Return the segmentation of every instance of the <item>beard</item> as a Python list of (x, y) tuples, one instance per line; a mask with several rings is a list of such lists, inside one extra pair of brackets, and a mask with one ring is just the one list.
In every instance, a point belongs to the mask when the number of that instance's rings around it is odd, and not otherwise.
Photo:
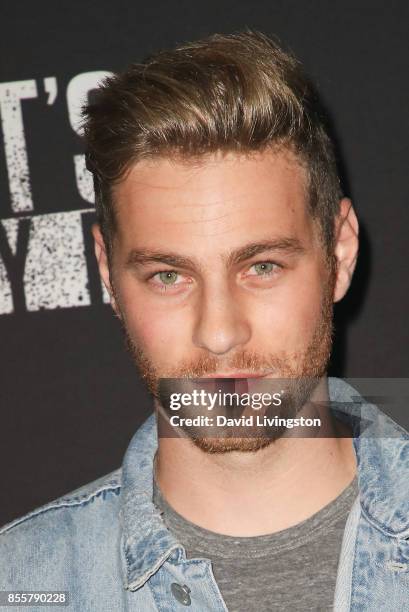
[[(312, 333), (310, 341), (304, 350), (288, 355), (279, 355), (275, 354), (261, 355), (256, 352), (241, 351), (236, 353), (228, 364), (229, 369), (241, 371), (266, 371), (274, 373), (274, 378), (250, 379), (250, 385), (254, 385), (263, 391), (284, 390), (285, 398), (279, 408), (274, 406), (274, 415), (283, 418), (293, 418), (304, 408), (309, 405), (309, 401), (321, 378), (326, 372), (332, 348), (333, 330), (333, 294), (336, 276), (336, 263), (334, 257), (328, 263), (328, 281), (324, 287), (321, 299), (320, 314)], [(159, 437), (180, 437), (180, 433), (175, 433), (169, 423), (169, 401), (170, 391), (167, 384), (171, 378), (172, 391), (176, 390), (179, 382), (179, 389), (186, 391), (192, 383), (196, 390), (202, 381), (208, 389), (210, 384), (224, 387), (224, 379), (205, 379), (200, 382), (200, 378), (218, 371), (220, 364), (219, 360), (213, 356), (203, 355), (194, 360), (187, 360), (164, 372), (160, 372), (146, 354), (132, 339), (126, 327), (122, 315), (121, 320), (127, 348), (149, 390), (158, 401), (158, 429)], [(208, 453), (224, 453), (233, 451), (254, 452), (266, 447), (283, 436), (287, 428), (282, 425), (259, 426), (255, 429), (249, 427), (247, 431), (242, 427), (236, 428), (215, 429), (209, 435), (207, 427), (183, 428), (195, 446)], [(197, 409), (192, 414), (192, 409), (182, 407), (178, 414), (182, 417), (191, 417), (206, 413), (206, 406), (200, 414)], [(239, 387), (243, 379), (227, 379), (226, 388), (231, 389), (232, 382)], [(226, 407), (219, 408), (218, 414), (226, 413)], [(229, 416), (237, 416), (237, 410), (232, 409)], [(271, 406), (264, 415), (269, 416)], [(164, 393), (164, 380), (166, 389)]]

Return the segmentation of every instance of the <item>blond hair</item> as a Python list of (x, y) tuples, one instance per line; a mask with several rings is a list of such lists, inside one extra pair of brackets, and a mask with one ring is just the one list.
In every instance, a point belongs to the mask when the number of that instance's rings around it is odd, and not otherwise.
[(92, 100), (83, 110), (83, 124), (87, 150), (87, 166), (94, 175), (97, 215), (109, 254), (115, 229), (115, 217), (112, 188), (133, 164), (148, 157), (177, 155), (187, 158), (221, 150), (247, 152), (260, 151), (272, 145), (291, 148), (307, 169), (310, 213), (319, 220), (325, 245), (330, 249), (333, 241), (334, 220), (342, 194), (333, 146), (316, 93), (294, 56), (281, 48), (278, 43), (259, 32), (248, 31), (229, 35), (216, 35), (166, 51), (159, 52), (142, 63), (131, 65), (126, 71), (106, 79), (96, 92)]

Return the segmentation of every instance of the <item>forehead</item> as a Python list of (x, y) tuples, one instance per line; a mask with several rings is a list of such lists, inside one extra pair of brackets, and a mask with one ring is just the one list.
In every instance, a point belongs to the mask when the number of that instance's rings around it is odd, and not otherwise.
[(123, 245), (152, 247), (193, 248), (198, 253), (216, 249), (220, 251), (223, 246), (239, 247), (244, 241), (268, 239), (279, 237), (295, 237), (308, 243), (312, 238), (312, 221), (308, 212), (307, 178), (306, 171), (289, 151), (274, 152), (269, 150), (261, 153), (244, 154), (234, 153), (223, 154), (219, 152), (197, 159), (183, 160), (163, 158), (138, 162), (115, 188), (113, 194), (119, 243)]

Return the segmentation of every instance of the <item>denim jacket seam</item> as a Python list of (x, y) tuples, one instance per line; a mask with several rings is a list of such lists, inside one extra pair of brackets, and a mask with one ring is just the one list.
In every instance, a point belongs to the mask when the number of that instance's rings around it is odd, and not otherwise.
[(14, 528), (29, 520), (34, 518), (51, 510), (62, 508), (80, 506), (84, 505), (104, 491), (109, 491), (113, 492), (121, 488), (121, 484), (116, 485), (102, 486), (91, 493), (81, 498), (77, 499), (68, 497), (64, 497), (62, 501), (55, 500), (46, 505), (35, 510), (3, 526), (0, 530), (0, 535), (4, 534), (10, 531)]
[(363, 516), (368, 523), (384, 535), (390, 538), (394, 539), (398, 541), (406, 540), (409, 536), (409, 529), (407, 525), (404, 529), (398, 532), (394, 532), (387, 529), (384, 525), (379, 522), (368, 513), (361, 503), (361, 511)]
[[(146, 571), (143, 575), (138, 577), (131, 582), (128, 580), (125, 581), (125, 588), (130, 590), (135, 591), (142, 587), (165, 563), (174, 550), (178, 550), (179, 545), (165, 551), (162, 556), (158, 559), (156, 563), (148, 569)], [(128, 571), (130, 570), (129, 561), (127, 555), (125, 551), (126, 566)]]
[(356, 503), (358, 507), (359, 512), (355, 526), (354, 536), (353, 553), (353, 559), (350, 567), (351, 573), (349, 578), (348, 585), (347, 604), (349, 609), (353, 609), (351, 607), (353, 595), (354, 569), (356, 565), (356, 562), (358, 554), (357, 537), (362, 516), (363, 509), (360, 500), (359, 493), (354, 504)]

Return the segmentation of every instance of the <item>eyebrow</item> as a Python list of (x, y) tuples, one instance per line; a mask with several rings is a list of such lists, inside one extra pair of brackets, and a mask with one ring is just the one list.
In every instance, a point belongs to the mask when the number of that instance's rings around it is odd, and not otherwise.
[[(305, 248), (299, 240), (295, 238), (281, 238), (279, 239), (267, 240), (259, 242), (250, 243), (232, 251), (222, 257), (228, 267), (243, 262), (257, 255), (272, 251), (279, 252), (288, 255), (299, 255), (305, 252)], [(132, 249), (129, 254), (126, 263), (127, 267), (141, 266), (153, 263), (160, 263), (179, 268), (196, 268), (200, 269), (200, 265), (196, 260), (179, 255), (173, 252), (165, 252), (147, 249)]]

